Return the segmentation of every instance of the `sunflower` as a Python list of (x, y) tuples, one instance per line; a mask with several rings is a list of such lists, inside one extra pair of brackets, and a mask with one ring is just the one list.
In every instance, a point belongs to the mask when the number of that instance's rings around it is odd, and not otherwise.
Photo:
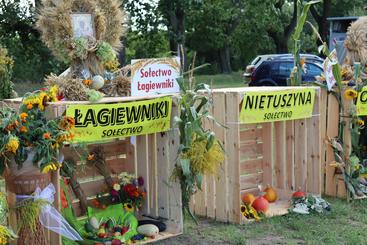
[(50, 100), (53, 102), (57, 102), (58, 100), (57, 96), (58, 94), (59, 89), (57, 85), (53, 85), (50, 89), (49, 92)]
[(344, 94), (345, 98), (348, 100), (352, 100), (358, 97), (358, 92), (353, 89), (347, 89)]
[(72, 117), (66, 116), (60, 121), (59, 126), (60, 128), (64, 130), (68, 130), (72, 129), (75, 125), (75, 119)]
[(130, 203), (125, 203), (123, 206), (125, 211), (128, 212), (132, 213), (133, 211), (134, 213), (134, 208), (132, 204)]
[(55, 163), (51, 163), (46, 166), (42, 169), (42, 173), (47, 173), (52, 170), (52, 171), (56, 171), (57, 169), (61, 168), (62, 164), (57, 162)]
[(10, 136), (8, 141), (6, 145), (5, 146), (7, 151), (10, 152), (11, 152), (15, 154), (16, 152), (19, 147), (19, 139), (15, 136)]
[(254, 220), (259, 221), (261, 219), (256, 210), (252, 207), (248, 205), (241, 205), (241, 212), (244, 217), (248, 219), (256, 219)]
[(359, 126), (364, 126), (365, 123), (364, 120), (363, 120), (360, 119), (356, 121)]

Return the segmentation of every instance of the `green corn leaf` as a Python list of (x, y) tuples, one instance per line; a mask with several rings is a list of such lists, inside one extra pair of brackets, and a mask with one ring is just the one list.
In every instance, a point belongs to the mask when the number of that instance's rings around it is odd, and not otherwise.
[(179, 159), (180, 163), (184, 176), (189, 176), (191, 175), (190, 166), (190, 160), (188, 159), (180, 159), (180, 161)]

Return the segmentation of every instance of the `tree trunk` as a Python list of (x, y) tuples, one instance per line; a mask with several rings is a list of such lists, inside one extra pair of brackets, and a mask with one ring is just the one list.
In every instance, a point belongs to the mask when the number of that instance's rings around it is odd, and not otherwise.
[(223, 73), (230, 73), (232, 72), (230, 58), (230, 49), (228, 45), (225, 46), (225, 47), (219, 50), (220, 66), (222, 74)]

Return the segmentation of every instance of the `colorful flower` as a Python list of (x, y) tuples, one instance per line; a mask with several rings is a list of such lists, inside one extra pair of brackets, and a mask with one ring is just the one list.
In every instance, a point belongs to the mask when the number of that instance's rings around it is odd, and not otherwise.
[(50, 99), (52, 102), (56, 102), (58, 101), (58, 97), (57, 97), (59, 89), (57, 85), (55, 85), (51, 87), (49, 91)]
[(68, 130), (72, 129), (75, 125), (75, 119), (72, 117), (66, 116), (60, 121), (59, 126), (60, 128), (64, 130)]
[(138, 184), (139, 186), (143, 186), (144, 184), (144, 179), (141, 175), (139, 178), (138, 176)]
[(365, 123), (364, 120), (359, 119), (358, 121), (357, 119), (357, 124), (360, 126), (364, 126)]
[(125, 203), (123, 206), (125, 211), (128, 212), (134, 212), (134, 208), (132, 204), (128, 203)]
[(88, 161), (92, 161), (94, 158), (94, 154), (89, 154), (87, 158)]
[(27, 109), (30, 110), (33, 108), (33, 104), (29, 103), (28, 105), (27, 103)]
[(26, 127), (25, 126), (21, 126), (19, 129), (20, 132), (23, 133), (27, 133), (28, 131)]
[(61, 168), (62, 164), (60, 163), (51, 163), (49, 164), (42, 169), (42, 173), (47, 173), (52, 170), (53, 171), (57, 170), (57, 169)]
[(121, 187), (120, 184), (116, 183), (113, 185), (113, 189), (117, 191), (120, 191)]
[(19, 147), (19, 139), (15, 136), (10, 136), (8, 141), (5, 147), (6, 147), (6, 151), (11, 152), (15, 154), (17, 150)]
[(94, 82), (90, 79), (85, 79), (84, 81), (83, 79), (83, 84), (87, 86), (89, 86)]
[(50, 133), (44, 133), (43, 136), (44, 139), (49, 139), (51, 137)]
[(27, 120), (28, 114), (24, 112), (20, 114), (19, 117), (24, 124)]
[(352, 100), (358, 97), (358, 92), (353, 89), (347, 89), (344, 94), (345, 98), (348, 100)]

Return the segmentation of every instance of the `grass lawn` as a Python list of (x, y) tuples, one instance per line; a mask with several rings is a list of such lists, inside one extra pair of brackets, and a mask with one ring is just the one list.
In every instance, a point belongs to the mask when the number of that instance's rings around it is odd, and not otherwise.
[(197, 227), (189, 217), (186, 218), (184, 228), (184, 234), (175, 238), (157, 243), (158, 244), (176, 245), (183, 244), (208, 244), (212, 245), (227, 244), (247, 244), (251, 245), (270, 244), (313, 244), (317, 245), (326, 244), (348, 244), (352, 245), (363, 244), (367, 244), (367, 200), (350, 203), (337, 199), (327, 199), (332, 205), (332, 210), (330, 213), (315, 215), (304, 215), (290, 214), (283, 216), (266, 219), (259, 222), (242, 225), (234, 225), (217, 222), (205, 219), (200, 219), (200, 223)]

